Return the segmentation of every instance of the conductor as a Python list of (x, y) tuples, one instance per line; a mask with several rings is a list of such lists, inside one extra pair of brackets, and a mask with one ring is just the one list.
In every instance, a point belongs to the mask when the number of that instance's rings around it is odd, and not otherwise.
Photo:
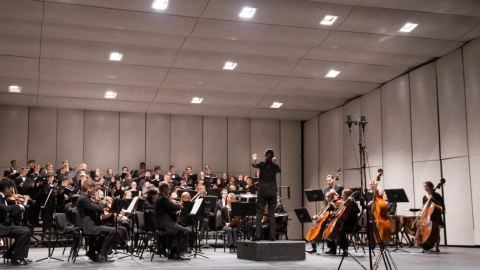
[(265, 161), (263, 162), (257, 163), (257, 154), (252, 155), (253, 162), (252, 163), (252, 167), (260, 169), (259, 181), (258, 182), (257, 200), (256, 231), (255, 235), (252, 239), (252, 241), (257, 241), (261, 239), (262, 224), (264, 208), (268, 204), (268, 209), (270, 233), (269, 237), (271, 241), (275, 241), (276, 226), (275, 221), (275, 210), (277, 202), (277, 195), (276, 174), (281, 172), (280, 168), (274, 160), (274, 153), (272, 149), (267, 149), (265, 153)]

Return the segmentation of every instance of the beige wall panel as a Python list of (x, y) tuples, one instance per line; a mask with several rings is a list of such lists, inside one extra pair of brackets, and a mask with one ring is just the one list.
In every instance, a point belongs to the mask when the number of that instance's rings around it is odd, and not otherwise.
[(2, 153), (0, 156), (0, 162), (2, 177), (3, 175), (3, 170), (10, 168), (10, 160), (16, 159), (19, 167), (27, 165), (27, 152), (28, 140), (29, 118), (29, 107), (0, 106), (0, 120), (1, 124), (0, 135), (0, 140), (2, 143)]
[[(480, 164), (480, 155), (474, 155), (469, 157), (470, 165), (471, 188), (472, 194), (472, 202), (473, 210), (474, 224), (480, 224), (480, 197), (475, 194), (480, 188), (480, 166), (477, 165)], [(475, 238), (475, 245), (480, 245), (480, 226), (475, 226), (474, 230)]]
[[(251, 153), (257, 153), (259, 161), (264, 160), (264, 154), (267, 149), (272, 149), (276, 157), (281, 157), (280, 140), (280, 120), (256, 119), (250, 119), (250, 135), (251, 133), (250, 145)], [(277, 184), (281, 183), (280, 182), (281, 174), (277, 174)], [(252, 166), (251, 170), (251, 174), (254, 175), (255, 170)]]
[(250, 120), (242, 118), (228, 118), (228, 160), (228, 172), (235, 172), (238, 177), (238, 173), (244, 174), (251, 175), (251, 164), (250, 141)]
[(455, 157), (468, 156), (468, 151), (465, 100), (463, 67), (461, 50), (457, 50), (443, 57), (437, 61), (438, 98), (439, 102), (440, 135), (441, 155), (442, 159)]
[[(146, 161), (147, 167), (153, 169), (156, 165), (161, 166), (163, 175), (167, 171), (170, 164), (170, 119), (171, 121), (170, 115), (152, 114), (147, 114), (146, 117)], [(196, 171), (201, 169), (199, 168), (193, 168)]]
[[(171, 135), (170, 164), (165, 167), (163, 171), (167, 171), (169, 165), (174, 165), (179, 173), (186, 168), (187, 165), (191, 165), (195, 171), (202, 166), (202, 116), (194, 116), (172, 115), (171, 118)], [(214, 173), (218, 173), (217, 172), (214, 167)]]
[(382, 129), (383, 151), (383, 166), (386, 167), (386, 165), (412, 163), (411, 133), (410, 118), (410, 107), (409, 88), (408, 75), (404, 75), (388, 83), (381, 88), (382, 116)]
[[(349, 130), (348, 125), (344, 123), (343, 128), (343, 165), (343, 169), (352, 169), (360, 167), (357, 165), (356, 156), (358, 160), (359, 152), (359, 147), (358, 143), (359, 131), (358, 133), (359, 125), (351, 125), (351, 133)], [(343, 110), (343, 122), (347, 121), (347, 115), (350, 114), (353, 121), (359, 120), (361, 116), (361, 99), (356, 99), (344, 105)]]
[(217, 171), (222, 171), (228, 172), (227, 163), (228, 139), (228, 129), (227, 125), (228, 121), (226, 117), (203, 117), (203, 163), (211, 166)]
[[(319, 122), (318, 117), (316, 117), (306, 122), (303, 124), (304, 132), (303, 136), (304, 144), (303, 148), (304, 160), (304, 189), (319, 189), (319, 172), (318, 168), (319, 144)], [(309, 213), (313, 213), (315, 210), (315, 206), (313, 203), (309, 203), (303, 191), (302, 190), (303, 202), (304, 207), (308, 209)], [(311, 228), (312, 224), (304, 224), (304, 231), (305, 233)]]
[(412, 201), (415, 200), (414, 208), (420, 208), (423, 204), (423, 196), (425, 195), (425, 191), (423, 187), (423, 182), (430, 181), (436, 185), (439, 181), (441, 177), (440, 161), (436, 161), (427, 161), (417, 162), (413, 163), (414, 179), (414, 190), (415, 196), (412, 198), (408, 198)]
[(53, 108), (37, 108), (33, 107), (29, 109), (28, 152), (28, 159), (35, 159), (37, 163), (44, 167), (48, 161), (54, 164), (54, 169), (57, 169), (55, 165), (56, 159), (56, 145), (57, 123), (57, 109)]
[[(69, 161), (69, 166), (73, 167), (83, 162), (84, 158), (84, 122), (85, 110), (58, 109), (57, 140), (56, 139), (57, 151), (57, 156), (55, 165), (56, 169), (61, 168), (61, 162), (66, 159)], [(103, 173), (105, 168), (104, 167), (102, 171)]]
[[(382, 166), (383, 162), (382, 143), (382, 132), (381, 97), (381, 93), (380, 89), (375, 89), (366, 94), (360, 98), (361, 102), (361, 115), (365, 115), (367, 123), (365, 130), (365, 145), (368, 152), (368, 156), (369, 166)], [(352, 133), (353, 142), (358, 144), (358, 134), (356, 138)]]
[[(468, 192), (459, 192), (458, 188), (454, 187), (462, 187), (466, 190), (470, 190), (471, 186), (470, 181), (470, 174), (468, 157), (461, 157), (459, 158), (448, 159), (442, 161), (443, 172), (443, 176), (447, 181), (444, 190), (444, 197), (446, 208), (446, 218), (447, 244), (452, 245), (474, 245), (475, 241), (474, 234), (472, 203), (472, 195)], [(459, 202), (462, 202), (460, 207), (455, 207)], [(431, 181), (436, 185), (439, 181)]]
[(439, 160), (439, 148), (437, 98), (436, 74), (435, 63), (431, 63), (410, 73), (411, 80), (410, 84), (411, 106), (412, 132), (412, 139), (413, 161)]
[[(413, 208), (414, 204), (414, 191), (412, 165), (412, 163), (405, 163), (401, 164), (384, 165), (384, 170), (383, 183), (383, 189), (394, 189), (403, 188), (405, 191), (410, 202), (406, 203), (399, 204), (397, 208), (399, 213), (404, 209)], [(372, 172), (372, 178), (376, 177), (377, 173)]]
[[(118, 168), (121, 168), (126, 165), (131, 170), (138, 169), (140, 162), (145, 162), (145, 143), (146, 145), (145, 126), (146, 122), (145, 118), (146, 114), (138, 113), (132, 113), (120, 112), (120, 147)], [(146, 164), (148, 169), (153, 169), (152, 164)], [(105, 172), (106, 168), (102, 168), (102, 173)]]
[[(320, 129), (319, 134), (319, 171), (331, 171), (335, 172), (337, 168), (343, 166), (343, 132), (345, 119), (343, 121), (343, 107), (340, 107), (323, 114), (319, 116), (319, 125)], [(320, 176), (321, 179), (324, 176)]]
[(93, 111), (85, 111), (84, 145), (84, 161), (87, 165), (89, 170), (92, 170), (96, 168), (101, 168), (103, 173), (107, 168), (111, 167), (114, 172), (118, 172), (119, 154), (119, 135), (120, 131), (119, 126), (120, 114), (117, 112)]
[(480, 155), (480, 117), (478, 117), (480, 114), (480, 59), (477, 55), (480, 55), (480, 39), (477, 39), (464, 46), (463, 50), (465, 89), (465, 95), (467, 115), (468, 141), (469, 151), (469, 155)]

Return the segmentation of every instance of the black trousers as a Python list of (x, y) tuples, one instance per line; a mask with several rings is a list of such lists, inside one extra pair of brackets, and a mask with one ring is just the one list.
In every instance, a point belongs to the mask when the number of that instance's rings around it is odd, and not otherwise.
[(8, 251), (6, 251), (12, 254), (12, 259), (15, 260), (23, 260), (23, 259), (28, 257), (29, 246), (30, 242), (31, 232), (29, 228), (17, 226), (12, 226), (10, 231), (11, 232), (4, 236), (15, 239), (15, 243), (11, 245)]
[(97, 241), (90, 241), (89, 250), (90, 251), (94, 251), (106, 257), (111, 251), (113, 247), (114, 241), (117, 236), (114, 228), (106, 226), (101, 226), (101, 232)]
[(265, 206), (268, 205), (268, 211), (270, 230), (270, 239), (275, 239), (276, 230), (275, 215), (275, 209), (277, 201), (276, 202), (276, 197), (270, 197), (266, 198), (262, 197), (258, 197), (257, 200), (257, 205), (256, 228), (256, 238), (259, 239), (261, 238), (262, 223), (264, 210)]

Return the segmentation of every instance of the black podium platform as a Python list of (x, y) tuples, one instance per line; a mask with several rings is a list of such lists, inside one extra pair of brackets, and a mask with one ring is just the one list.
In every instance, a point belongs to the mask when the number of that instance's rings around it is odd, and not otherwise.
[(237, 241), (237, 258), (242, 259), (258, 261), (282, 261), (301, 260), (305, 260), (305, 241), (298, 241), (279, 240), (275, 241)]

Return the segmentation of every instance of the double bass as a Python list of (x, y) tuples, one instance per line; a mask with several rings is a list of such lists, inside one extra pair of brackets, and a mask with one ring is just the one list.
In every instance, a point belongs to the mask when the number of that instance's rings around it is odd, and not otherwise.
[[(415, 246), (421, 246), (424, 250), (428, 250), (432, 249), (439, 240), (440, 234), (440, 223), (442, 211), (443, 210), (441, 206), (431, 201), (430, 198), (424, 205), (417, 218), (420, 221), (415, 221), (418, 225), (417, 233), (415, 237)], [(433, 193), (444, 184), (445, 184), (446, 180), (442, 178), (437, 186), (433, 189)]]
[[(372, 208), (372, 213), (378, 232), (378, 236), (374, 233), (374, 241), (378, 244), (380, 240), (384, 243), (388, 243), (391, 239), (391, 224), (388, 219), (388, 203), (384, 200), (382, 196), (378, 195), (377, 189), (375, 184), (375, 190), (372, 190), (374, 193)], [(376, 180), (377, 184), (381, 179), (382, 174), (383, 176), (383, 169), (379, 168), (378, 173)], [(379, 235), (380, 239), (377, 239)]]

